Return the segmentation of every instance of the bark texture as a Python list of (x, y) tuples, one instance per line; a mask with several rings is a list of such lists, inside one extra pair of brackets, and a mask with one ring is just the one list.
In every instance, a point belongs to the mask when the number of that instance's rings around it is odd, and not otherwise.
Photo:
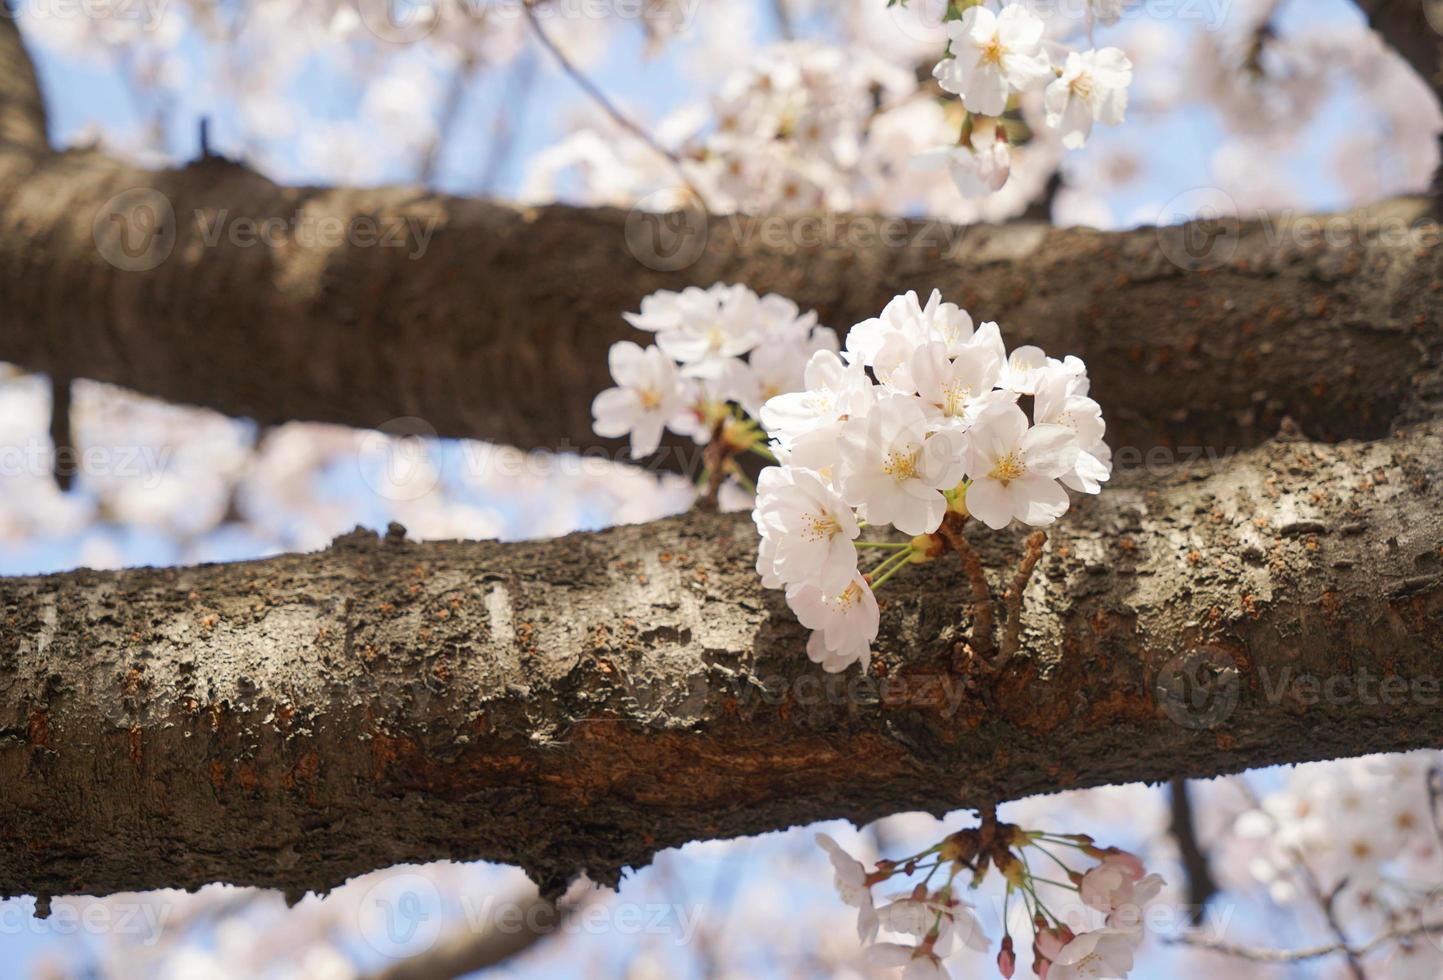
[[(0, 152), (0, 295), (5, 299), (0, 358), (35, 370), (112, 382), (175, 402), (199, 404), (266, 423), (314, 419), (374, 428), (401, 417), (419, 417), (440, 435), (483, 439), (529, 448), (592, 448), (590, 401), (609, 382), (605, 353), (614, 340), (642, 338), (619, 317), (653, 290), (734, 281), (789, 296), (841, 329), (875, 314), (898, 291), (939, 289), (981, 318), (1001, 321), (1010, 340), (1086, 357), (1102, 392), (1138, 387), (1142, 411), (1113, 414), (1114, 436), (1123, 444), (1255, 445), (1287, 414), (1319, 437), (1370, 437), (1386, 431), (1417, 347), (1409, 330), (1435, 307), (1438, 294), (1407, 289), (1366, 238), (1381, 221), (1419, 221), (1426, 205), (1408, 200), (1329, 220), (1340, 232), (1328, 242), (1297, 229), (1300, 218), (1115, 233), (1027, 225), (964, 228), (898, 219), (695, 217), (707, 249), (686, 269), (660, 273), (639, 262), (627, 245), (627, 212), (554, 206), (526, 209), (405, 189), (282, 188), (238, 165), (211, 159), (180, 171), (144, 172), (89, 151), (42, 157)], [(436, 229), (422, 256), (418, 239), (391, 246), (235, 245), (229, 235), (244, 219), (315, 230), (328, 220), (347, 227), (366, 214), (397, 230), (408, 217)], [(107, 236), (103, 251), (153, 242), (169, 256), (154, 269), (118, 268), (97, 248), (97, 235)], [(1319, 389), (1317, 378), (1342, 358), (1353, 375)], [(173, 212), (174, 245), (147, 230)]]

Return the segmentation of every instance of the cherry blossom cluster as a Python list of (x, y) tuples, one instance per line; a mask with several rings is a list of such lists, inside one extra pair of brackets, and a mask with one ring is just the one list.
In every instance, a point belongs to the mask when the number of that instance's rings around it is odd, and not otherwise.
[[(1291, 776), (1286, 787), (1266, 796), (1235, 820), (1228, 858), (1264, 887), (1273, 901), (1286, 907), (1311, 902), (1319, 888), (1339, 916), (1362, 935), (1398, 932), (1438, 919), (1439, 844), (1435, 819), (1435, 793), (1429, 787), (1439, 769), (1439, 754), (1425, 751), (1396, 755), (1374, 756), (1299, 767)], [(1443, 953), (1435, 942), (1398, 942), (1385, 969), (1389, 977), (1438, 977), (1443, 970)]]
[(598, 394), (593, 403), (594, 430), (603, 437), (629, 437), (632, 456), (638, 458), (656, 452), (665, 428), (705, 446), (720, 434), (735, 451), (755, 450), (769, 457), (755, 422), (763, 403), (775, 396), (801, 389), (809, 359), (822, 352), (834, 356), (839, 346), (836, 332), (818, 325), (815, 312), (801, 313), (794, 301), (772, 294), (761, 297), (744, 286), (717, 284), (706, 290), (694, 287), (678, 292), (660, 291), (643, 299), (640, 312), (624, 314), (628, 324), (655, 335), (655, 343), (645, 348), (626, 340), (613, 345), (609, 354), (610, 372), (617, 385)]
[[(961, 198), (945, 168), (918, 165), (938, 148), (954, 141), (967, 113), (956, 99), (937, 100), (931, 86), (920, 86), (913, 70), (859, 44), (841, 45), (799, 40), (765, 46), (747, 63), (724, 74), (710, 99), (680, 109), (655, 126), (656, 139), (674, 154), (685, 177), (712, 213), (801, 213), (817, 209), (886, 214), (926, 213), (957, 222), (1004, 219), (1020, 212), (1056, 170), (1062, 147), (1053, 139), (1034, 139), (1024, 148), (1010, 147), (1012, 180), (1006, 192), (983, 199)], [(656, 188), (677, 184), (675, 166), (634, 136), (589, 116), (584, 126), (538, 156), (522, 191), (525, 199), (551, 200), (567, 189), (576, 200), (596, 204), (674, 207), (688, 196), (653, 195)], [(1026, 106), (1037, 112), (1036, 127), (1042, 127), (1040, 106)], [(895, 24), (875, 26), (896, 33)]]
[[(961, 118), (921, 94), (914, 72), (859, 46), (840, 46), (811, 40), (771, 44), (721, 77), (709, 99), (689, 106), (658, 124), (657, 139), (673, 151), (686, 178), (713, 212), (794, 213), (818, 209), (902, 214), (933, 195), (932, 188), (918, 186), (909, 166), (914, 156), (952, 137)], [(524, 196), (548, 199), (572, 172), (582, 181), (582, 197), (597, 203), (631, 205), (658, 184), (676, 183), (667, 161), (624, 132), (600, 132), (596, 120), (541, 155), (529, 178)]]
[[(974, 324), (969, 314), (934, 291), (924, 306), (913, 291), (892, 300), (879, 316), (856, 325), (847, 334), (845, 351), (817, 350), (806, 365), (801, 390), (774, 396), (761, 407), (760, 418), (779, 464), (761, 472), (753, 517), (760, 534), (758, 570), (767, 588), (785, 588), (788, 602), (802, 624), (812, 630), (807, 654), (830, 672), (860, 662), (865, 671), (880, 622), (875, 590), (904, 568), (931, 560), (944, 548), (936, 534), (946, 518), (955, 524), (974, 518), (997, 531), (1017, 521), (1037, 528), (1052, 524), (1069, 509), (1068, 489), (1096, 494), (1112, 472), (1100, 405), (1090, 397), (1087, 370), (1079, 358), (1054, 359), (1033, 345), (1006, 351), (997, 323)], [(890, 527), (911, 538), (892, 542), (861, 531)], [(886, 556), (863, 573), (859, 552), (874, 549)]]
[[(1045, 125), (1059, 134), (1063, 147), (1076, 150), (1085, 144), (1095, 123), (1120, 124), (1126, 112), (1128, 88), (1132, 80), (1132, 63), (1123, 51), (1114, 47), (1079, 49), (1045, 38), (1047, 24), (1023, 3), (1006, 3), (996, 13), (979, 0), (953, 0), (949, 10), (962, 12), (947, 25), (948, 55), (935, 66), (933, 74), (942, 89), (960, 97), (966, 110), (958, 145), (944, 152), (958, 190), (968, 197), (982, 197), (1000, 190), (1011, 174), (1012, 154), (1005, 115), (1017, 99), (1029, 92), (1042, 91)], [(1117, 19), (1121, 3), (1091, 3), (1088, 16), (1107, 22)]]
[[(1004, 930), (996, 960), (1002, 977), (1012, 978), (1018, 964), (1012, 931), (1014, 900), (1020, 902), (1032, 934), (1032, 969), (1043, 980), (1081, 980), (1085, 978), (1125, 978), (1133, 966), (1134, 953), (1145, 937), (1143, 911), (1165, 885), (1158, 875), (1148, 873), (1138, 856), (1114, 847), (1099, 848), (1088, 835), (1059, 835), (995, 822), (985, 817), (980, 827), (955, 832), (930, 848), (897, 860), (881, 860), (871, 869), (844, 851), (828, 834), (816, 835), (831, 862), (837, 889), (844, 902), (858, 910), (857, 928), (869, 962), (879, 968), (904, 967), (903, 980), (944, 980), (951, 975), (943, 960), (962, 947), (985, 953), (992, 947), (972, 904), (958, 895), (965, 888), (975, 891), (994, 869), (1006, 883), (1001, 916)], [(922, 876), (910, 889), (899, 890), (879, 906), (872, 890), (881, 884)], [(1050, 906), (1043, 893), (1060, 889), (1077, 897), (1064, 907)], [(1067, 853), (1096, 863), (1079, 871), (1060, 855)], [(877, 941), (883, 931), (905, 937), (905, 941)], [(1034, 873), (1033, 862), (1046, 860), (1045, 874)]]

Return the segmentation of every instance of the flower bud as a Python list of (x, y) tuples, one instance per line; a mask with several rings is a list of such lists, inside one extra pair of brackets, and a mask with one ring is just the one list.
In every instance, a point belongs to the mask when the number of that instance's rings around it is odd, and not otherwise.
[(999, 970), (1002, 976), (1008, 980), (1012, 977), (1015, 971), (1016, 959), (1013, 947), (1013, 941), (1010, 935), (1005, 935), (1002, 941), (1001, 949), (998, 955), (997, 961)]

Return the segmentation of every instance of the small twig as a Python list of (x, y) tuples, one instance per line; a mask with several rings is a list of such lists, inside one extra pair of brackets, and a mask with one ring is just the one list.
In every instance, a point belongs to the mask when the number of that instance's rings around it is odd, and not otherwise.
[(1039, 530), (1030, 535), (1025, 542), (1026, 551), (1005, 597), (1007, 619), (1000, 658), (995, 666), (999, 667), (1019, 651), (1020, 645), (1022, 601), (1025, 590), (1035, 567), (1040, 559), (1047, 539), (1046, 533)]
[(454, 131), (464, 97), (478, 66), (478, 62), (474, 55), (467, 54), (454, 69), (444, 98), (435, 136), (425, 149), (420, 167), (420, 182), (427, 185), (431, 184), (437, 173), (441, 159)]
[(989, 659), (994, 647), (992, 595), (979, 556), (971, 547), (961, 528), (967, 518), (948, 512), (938, 531), (958, 555), (968, 578), (972, 595), (973, 618), (972, 644), (974, 653), (988, 666), (992, 666)]
[(532, 93), (537, 64), (534, 52), (528, 50), (519, 55), (509, 72), (506, 84), (491, 129), (491, 141), (480, 176), (479, 189), (483, 196), (491, 192), (500, 174), (516, 147), (516, 127), (511, 124), (511, 120), (525, 118), (526, 107)]
[(1356, 980), (1367, 980), (1367, 975), (1360, 961), (1360, 955), (1349, 946), (1348, 938), (1336, 914), (1336, 898), (1348, 881), (1345, 877), (1330, 892), (1325, 893), (1311, 866), (1302, 860), (1302, 855), (1298, 854), (1300, 871), (1311, 893), (1323, 912), (1326, 922), (1347, 962), (1349, 971)]
[(1200, 921), (1208, 903), (1219, 890), (1211, 873), (1208, 857), (1198, 840), (1187, 780), (1182, 777), (1174, 777), (1170, 784), (1171, 812), (1170, 830), (1176, 841), (1187, 880), (1189, 904), (1197, 910), (1195, 922)]
[(75, 482), (77, 457), (71, 417), (71, 380), (53, 374), (50, 379), (51, 391), (51, 406), (50, 435), (53, 443), (52, 476), (58, 488), (63, 492), (70, 492)]
[(789, 41), (795, 40), (796, 35), (790, 10), (788, 4), (788, 0), (773, 0), (773, 7), (779, 32), (784, 40)]
[[(1358, 960), (1360, 956), (1377, 944), (1378, 940), (1356, 949), (1350, 946), (1347, 937), (1336, 916), (1334, 906), (1337, 895), (1346, 883), (1346, 878), (1336, 886), (1331, 894), (1325, 894), (1316, 876), (1301, 850), (1292, 849), (1291, 853), (1296, 863), (1299, 875), (1318, 904), (1336, 941), (1320, 953), (1314, 952), (1314, 957), (1333, 952), (1345, 953), (1350, 971), (1357, 980), (1366, 980), (1367, 976)], [(1234, 777), (1231, 781), (1247, 800), (1254, 810), (1261, 810), (1264, 805), (1249, 783), (1243, 777)]]
[(1171, 944), (1185, 945), (1233, 956), (1259, 963), (1290, 963), (1306, 961), (1336, 954), (1345, 954), (1354, 963), (1381, 947), (1393, 942), (1424, 934), (1443, 933), (1443, 920), (1395, 928), (1383, 933), (1360, 945), (1352, 946), (1342, 941), (1291, 950), (1242, 946), (1191, 934), (1169, 937), (1165, 941)]
[(1438, 839), (1440, 846), (1443, 846), (1443, 767), (1436, 763), (1429, 768), (1425, 778), (1429, 802), (1430, 816), (1435, 835)]
[(576, 903), (557, 904), (546, 900), (537, 895), (523, 893), (502, 909), (515, 908), (518, 912), (516, 927), (500, 916), (483, 929), (460, 927), (423, 952), (384, 967), (368, 976), (368, 980), (444, 980), (477, 972), (506, 963), (537, 945), (564, 934), (565, 923), (578, 911), (590, 905), (594, 898), (590, 893)]
[(724, 437), (727, 417), (723, 416), (713, 427), (711, 438), (704, 451), (704, 471), (707, 477), (707, 482), (696, 503), (697, 509), (705, 511), (717, 511), (719, 492), (729, 469), (726, 464), (732, 453)]
[(687, 175), (680, 157), (657, 142), (646, 129), (622, 113), (610, 100), (565, 54), (555, 43), (542, 25), (535, 12), (538, 0), (524, 0), (523, 9), (538, 40), (557, 62), (564, 72), (618, 125), (640, 140), (656, 153), (669, 161), (681, 182), (702, 205), (707, 207), (705, 198)]

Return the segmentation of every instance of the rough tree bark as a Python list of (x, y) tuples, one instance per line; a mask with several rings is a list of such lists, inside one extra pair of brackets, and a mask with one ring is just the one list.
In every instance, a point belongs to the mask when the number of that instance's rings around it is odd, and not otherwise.
[[(804, 631), (752, 570), (755, 539), (747, 517), (699, 515), (534, 543), (412, 544), (358, 532), (322, 553), (231, 565), (0, 579), (0, 864), (5, 892), (102, 892), (226, 881), (304, 892), (379, 866), (444, 857), (514, 862), (554, 889), (581, 868), (605, 883), (665, 846), (836, 817), (864, 821), (905, 808), (939, 812), (1065, 788), (1226, 772), (1267, 764), (1443, 744), (1438, 707), (1443, 641), (1443, 423), (1432, 422), (1370, 444), (1271, 443), (1227, 460), (1126, 477), (1057, 526), (1025, 599), (1025, 653), (997, 675), (948, 667), (969, 628), (962, 579), (951, 561), (915, 570), (887, 601), (873, 674), (822, 678), (803, 654)], [(1018, 535), (984, 534), (973, 539), (999, 583), (1020, 551)], [(1315, 702), (1303, 676), (1368, 684)]]
[[(942, 811), (1077, 786), (1235, 771), (1252, 766), (1443, 743), (1436, 707), (1443, 645), (1443, 424), (1438, 414), (1442, 256), (1436, 235), (1377, 234), (1421, 220), (1430, 203), (1403, 200), (1338, 221), (1354, 234), (1317, 240), (1302, 221), (1216, 226), (1199, 257), (1180, 249), (1189, 230), (1105, 234), (1035, 228), (969, 229), (956, 248), (778, 247), (713, 238), (707, 254), (684, 273), (655, 273), (622, 252), (624, 216), (551, 207), (533, 212), (396, 191), (286, 190), (214, 159), (176, 173), (146, 174), (92, 153), (54, 155), (33, 143), (36, 116), (14, 103), (0, 111), (0, 357), (276, 421), (297, 417), (373, 423), (399, 413), (424, 415), (442, 432), (534, 445), (589, 444), (585, 405), (600, 386), (604, 346), (623, 332), (615, 315), (652, 288), (721, 277), (789, 293), (842, 324), (872, 313), (897, 287), (933, 285), (1053, 351), (1086, 353), (1121, 448), (1206, 447), (1218, 455), (1134, 469), (1056, 528), (1027, 594), (1023, 653), (998, 674), (955, 666), (970, 626), (963, 581), (951, 562), (912, 571), (886, 606), (873, 674), (824, 678), (804, 659), (802, 629), (752, 572), (753, 532), (745, 518), (700, 515), (539, 543), (414, 544), (357, 533), (319, 554), (220, 566), (0, 580), (0, 892), (47, 895), (230, 882), (305, 892), (390, 863), (441, 857), (514, 861), (553, 891), (579, 869), (607, 882), (664, 846), (841, 816), (860, 821), (908, 808)], [(203, 205), (259, 215), (413, 206), (448, 218), (424, 260), (400, 264), (380, 250), (206, 249), (183, 226), (173, 255), (150, 273), (107, 266), (90, 235), (99, 204), (134, 182), (166, 191), (180, 215)], [(1020, 552), (1019, 535), (974, 536), (997, 586)]]

